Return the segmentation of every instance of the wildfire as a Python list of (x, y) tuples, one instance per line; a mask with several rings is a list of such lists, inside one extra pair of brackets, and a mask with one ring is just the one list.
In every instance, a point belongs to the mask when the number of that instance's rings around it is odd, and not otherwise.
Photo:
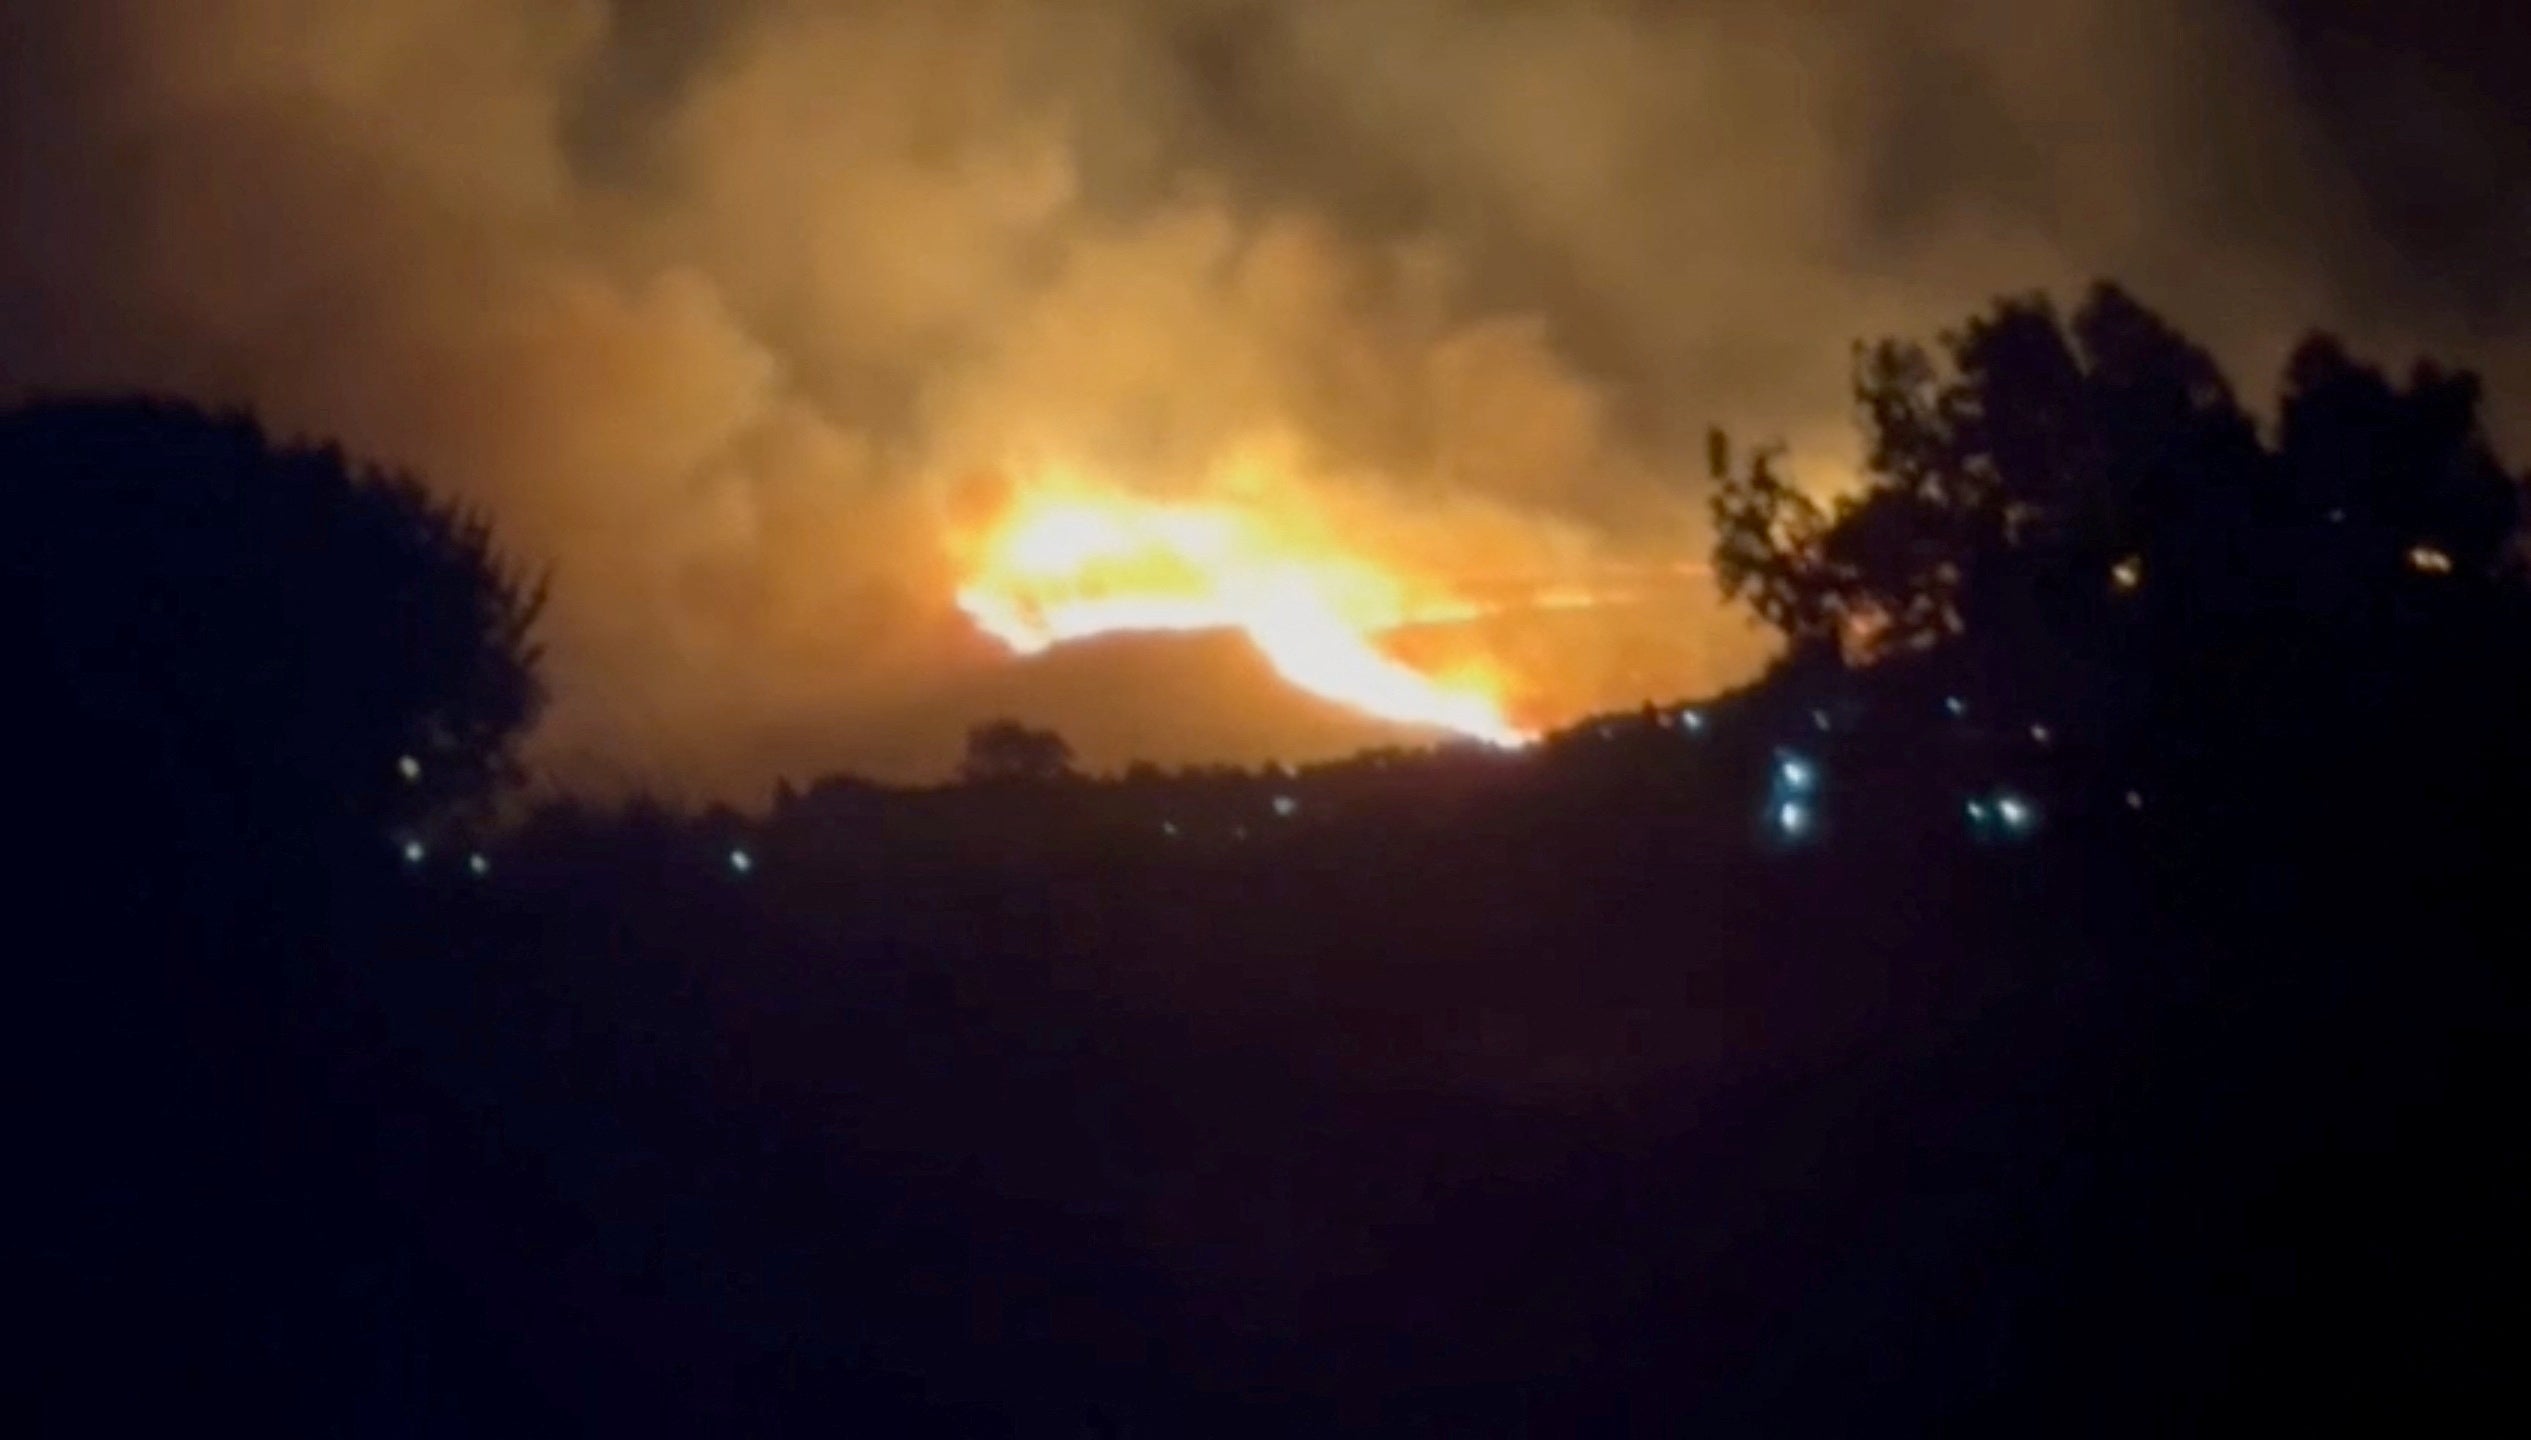
[[(1234, 498), (1172, 501), (1133, 495), (1068, 475), (1052, 475), (1015, 490), (991, 522), (969, 539), (959, 605), (977, 625), (1017, 653), (1032, 654), (1066, 642), (1125, 632), (1236, 630), (1245, 634), (1282, 678), (1310, 693), (1391, 721), (1438, 728), (1510, 748), (1534, 737), (1506, 714), (1507, 678), (1481, 661), (1426, 672), (1382, 648), (1376, 637), (1408, 627), (1465, 620), (1507, 608), (1498, 600), (1377, 562), (1323, 531), (1324, 522), (1290, 508)], [(1587, 596), (1561, 593), (1533, 597), (1524, 604), (1588, 603)]]

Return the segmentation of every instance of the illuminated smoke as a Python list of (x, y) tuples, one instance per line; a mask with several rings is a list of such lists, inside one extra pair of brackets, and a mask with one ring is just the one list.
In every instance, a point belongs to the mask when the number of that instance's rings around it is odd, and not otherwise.
[[(1255, 678), (1224, 673), (1160, 702), (1133, 656), (1093, 646), (1017, 661), (969, 620), (978, 610), (1007, 637), (1054, 621), (1034, 597), (978, 590), (966, 551), (1050, 472), (1094, 477), (1120, 506), (1227, 508), (1305, 534), (1336, 599), (1296, 604), (1281, 669), (1334, 663), (1326, 691), (1392, 687), (1394, 713), (1524, 731), (1736, 682), (1764, 660), (1764, 638), (1676, 566), (1700, 556), (1704, 427), (1790, 441), (1807, 478), (1831, 482), (1854, 456), (1842, 361), (1857, 335), (1932, 332), (1998, 292), (2122, 277), (2249, 375), (2266, 374), (2304, 322), (2352, 323), (2359, 344), (2450, 348), (2520, 394), (2527, 368), (2460, 311), (2368, 335), (2353, 295), (2380, 271), (2358, 198), (2316, 153), (2270, 31), (2249, 6), (2220, 0), (1658, 5), (1585, 0), (1077, 0), (24, 0), (0, 70), (0, 385), (150, 387), (257, 406), (281, 428), (333, 434), (487, 510), (520, 557), (555, 570), (548, 638), (558, 702), (536, 757), (569, 773), (754, 797), (775, 773), (943, 774), (967, 724), (997, 710), (1060, 726), (1092, 766), (1325, 752), (1375, 736), (1307, 727)], [(1274, 649), (1253, 597), (1217, 597), (1211, 616)], [(1262, 453), (1279, 479), (1263, 499), (1239, 489)], [(1351, 611), (1386, 585), (1393, 629)]]

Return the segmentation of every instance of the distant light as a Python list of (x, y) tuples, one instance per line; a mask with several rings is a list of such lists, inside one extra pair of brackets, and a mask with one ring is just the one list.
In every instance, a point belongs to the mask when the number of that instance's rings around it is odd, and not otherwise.
[(1245, 824), (1233, 826), (1233, 839), (1244, 841), (1248, 836), (1248, 830)]
[(1992, 839), (1999, 835), (2012, 838), (2023, 838), (2036, 830), (2040, 817), (2037, 805), (2024, 797), (2004, 790), (1981, 796), (1971, 796), (1964, 803), (1964, 810), (1972, 834), (1982, 839)]
[(2343, 524), (2347, 518), (2347, 511), (2342, 507), (2331, 509), (2326, 516), (2331, 524)]
[(408, 866), (419, 866), (427, 859), (427, 847), (418, 839), (408, 839), (402, 844), (400, 852), (403, 860)]
[(2113, 587), (2121, 593), (2132, 593), (2141, 585), (2144, 573), (2144, 566), (2141, 556), (2130, 556), (2112, 565), (2110, 574)]
[(1180, 833), (1179, 828), (1174, 821), (1163, 821), (1160, 826), (1163, 835), (1170, 838), (1176, 838)]
[(1705, 726), (1705, 718), (1700, 711), (1691, 708), (1678, 711), (1677, 720), (1681, 727), (1692, 733), (1701, 733)]
[(1959, 696), (1947, 697), (1944, 703), (1946, 711), (1954, 718), (1965, 718), (1968, 712), (1967, 702)]
[(1616, 726), (1607, 722), (1602, 722), (1598, 727), (1598, 733), (1603, 740), (1612, 741), (1618, 739), (1618, 732)]
[(2422, 574), (2450, 574), (2454, 567), (2452, 559), (2448, 553), (2436, 547), (2428, 545), (2417, 545), (2408, 550), (2407, 559), (2411, 567)]
[(752, 873), (755, 863), (749, 852), (742, 848), (733, 848), (728, 854), (728, 864), (733, 873), (743, 876)]
[(1811, 762), (1799, 756), (1787, 755), (1779, 760), (1777, 770), (1778, 782), (1787, 790), (1797, 794), (1807, 793), (1816, 786), (1818, 779), (1817, 767)]
[(1288, 819), (1295, 815), (1300, 807), (1297, 799), (1288, 795), (1276, 795), (1272, 801), (1272, 809), (1276, 816)]
[(488, 875), (491, 867), (488, 858), (480, 852), (474, 852), (468, 856), (467, 867), (470, 873), (478, 878)]
[(421, 765), (416, 757), (408, 754), (400, 757), (397, 763), (397, 770), (402, 779), (409, 783), (418, 782), (421, 774)]
[(2042, 746), (2046, 746), (2052, 743), (2053, 733), (2049, 726), (2043, 723), (2035, 723), (2030, 726), (2029, 733), (2034, 743)]
[(2132, 811), (2142, 811), (2145, 806), (2145, 800), (2143, 795), (2139, 790), (2130, 789), (2125, 794), (2124, 798), (2126, 806)]
[(1814, 726), (1818, 731), (1825, 732), (1831, 730), (1831, 720), (1827, 710), (1814, 708), (1811, 712), (1811, 716)]
[(1798, 800), (1787, 800), (1778, 805), (1775, 815), (1777, 829), (1787, 837), (1796, 838), (1808, 832), (1812, 823), (1812, 815), (1809, 806)]

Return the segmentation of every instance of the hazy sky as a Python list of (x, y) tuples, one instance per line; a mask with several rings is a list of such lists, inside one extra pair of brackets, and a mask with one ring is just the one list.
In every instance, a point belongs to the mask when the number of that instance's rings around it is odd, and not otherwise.
[[(1319, 707), (1281, 697), (1237, 648), (1193, 641), (1010, 664), (955, 614), (943, 534), (976, 493), (1028, 456), (1060, 455), (1171, 494), (1241, 447), (1273, 446), (1377, 546), (1464, 547), (1476, 570), (1656, 563), (1698, 553), (1704, 427), (1790, 439), (1813, 474), (1832, 475), (1849, 447), (1843, 362), (1854, 338), (1947, 325), (1992, 294), (2116, 277), (2216, 346), (2255, 395), (2298, 330), (2324, 323), (2396, 361), (2424, 346), (2487, 370), (2502, 413), (2531, 400), (2531, 138), (2521, 6), (2456, 7), (2430, 23), (2393, 4), (2154, 0), (1659, 4), (1648, 0), (1010, 0), (19, 0), (0, 25), (0, 387), (149, 387), (255, 406), (281, 429), (331, 434), (485, 507), (517, 554), (556, 571), (549, 635), (560, 701), (538, 753), (566, 769), (754, 796), (776, 772), (938, 773), (967, 721), (1001, 710), (1057, 722), (1098, 762), (1323, 751), (1360, 736)], [(1748, 627), (1688, 585), (1659, 605), (1517, 627), (1497, 638), (1572, 707), (1728, 683), (1757, 656)]]

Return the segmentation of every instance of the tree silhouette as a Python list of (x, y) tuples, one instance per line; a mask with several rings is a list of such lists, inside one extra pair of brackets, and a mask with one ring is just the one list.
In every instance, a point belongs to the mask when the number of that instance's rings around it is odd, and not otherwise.
[(530, 634), (542, 597), (503, 566), (483, 520), (432, 499), (413, 479), (358, 464), (330, 445), (273, 442), (254, 420), (158, 399), (39, 401), (0, 415), (0, 601), (12, 618), (5, 664), (16, 694), (7, 722), (20, 757), (39, 757), (55, 806), (172, 817), (182, 847), (332, 840), (472, 802), (515, 774), (515, 744), (543, 703)]
[(1718, 430), (1709, 434), (1710, 467), (1717, 487), (1711, 503), (1717, 537), (1714, 552), (1715, 576), (1726, 598), (1743, 602), (1799, 650), (1834, 642), (1845, 610), (1845, 586), (1831, 580), (1823, 545), (1829, 533), (1829, 516), (1816, 502), (1778, 472), (1781, 450), (1770, 447), (1754, 455), (1745, 473), (1732, 470), (1729, 440)]
[(1073, 773), (1074, 754), (1069, 744), (1055, 731), (1029, 727), (1015, 720), (1003, 719), (979, 724), (969, 731), (959, 775), (968, 783), (1041, 782), (1063, 778)]
[(2193, 692), (2239, 683), (2239, 657), (2344, 645), (2349, 616), (2413, 612), (2421, 579), (2460, 594), (2511, 572), (2525, 484), (2500, 466), (2482, 428), (2476, 379), (2423, 365), (2402, 390), (2322, 336), (2306, 342), (2289, 366), (2274, 444), (2267, 443), (2208, 353), (2115, 286), (2099, 285), (2068, 320), (2042, 297), (2007, 299), (1930, 347), (1892, 339), (1858, 349), (1853, 384), (1866, 443), (1861, 491), (1824, 508), (1780, 478), (1772, 450), (1734, 471), (1727, 441), (1713, 439), (1717, 573), (1724, 589), (1799, 647), (1834, 642), (1856, 661), (1942, 648), (2022, 689), (2133, 687), (2141, 671)]

